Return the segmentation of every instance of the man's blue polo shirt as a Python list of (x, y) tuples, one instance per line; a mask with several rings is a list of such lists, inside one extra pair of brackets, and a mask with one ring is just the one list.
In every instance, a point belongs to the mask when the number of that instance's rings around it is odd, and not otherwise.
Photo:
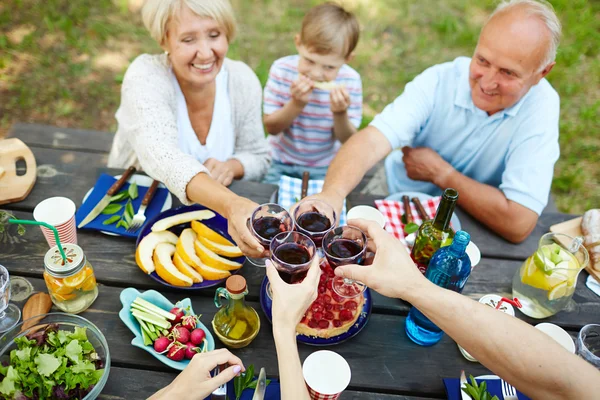
[(490, 116), (473, 104), (469, 83), (469, 58), (459, 57), (452, 62), (436, 65), (426, 70), (405, 86), (404, 92), (370, 123), (385, 135), (394, 149), (385, 162), (390, 193), (402, 191), (417, 191), (439, 196), (443, 190), (429, 182), (415, 181), (408, 178), (402, 159), (401, 146), (428, 147), (436, 151), (459, 172), (477, 181), (499, 188), (510, 199), (540, 214), (546, 205), (552, 180), (554, 165), (559, 156), (559, 145), (558, 141), (560, 100), (557, 93), (545, 78), (533, 87), (521, 100), (511, 107)]

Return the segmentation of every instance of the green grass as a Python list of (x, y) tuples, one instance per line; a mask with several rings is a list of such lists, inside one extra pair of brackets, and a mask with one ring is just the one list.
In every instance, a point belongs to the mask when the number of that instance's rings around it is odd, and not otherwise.
[[(160, 52), (159, 48), (144, 30), (138, 15), (129, 11), (128, 0), (14, 0), (0, 4), (0, 137), (17, 121), (46, 123), (61, 126), (115, 131), (114, 115), (119, 103), (120, 83), (128, 62), (143, 52)], [(353, 65), (362, 75), (364, 87), (365, 123), (402, 92), (405, 84), (429, 66), (472, 53), (482, 24), (496, 2), (489, 0), (349, 0), (342, 2), (358, 14), (363, 29)], [(600, 205), (600, 138), (599, 133), (600, 105), (600, 4), (597, 0), (551, 0), (564, 26), (564, 34), (555, 68), (548, 78), (561, 96), (561, 157), (556, 166), (552, 191), (561, 211), (575, 213)], [(294, 52), (293, 38), (307, 9), (319, 1), (289, 0), (232, 0), (239, 21), (239, 35), (230, 48), (229, 56), (249, 63), (264, 84), (270, 65), (275, 59)]]

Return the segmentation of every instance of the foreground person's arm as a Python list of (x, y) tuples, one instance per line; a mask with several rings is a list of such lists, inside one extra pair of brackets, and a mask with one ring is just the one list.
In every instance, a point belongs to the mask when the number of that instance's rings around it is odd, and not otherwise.
[(279, 369), (281, 394), (282, 399), (306, 400), (310, 398), (304, 379), (296, 339), (296, 327), (307, 309), (317, 296), (318, 284), (320, 275), (319, 258), (315, 257), (306, 278), (302, 283), (289, 285), (284, 282), (271, 262), (267, 260), (267, 272), (273, 295), (273, 305), (272, 309), (273, 323), (273, 334), (276, 346)]
[[(212, 392), (223, 384), (227, 383), (245, 369), (240, 359), (225, 349), (220, 349), (205, 353), (200, 353), (194, 356), (187, 367), (173, 380), (173, 382), (150, 397), (149, 400), (163, 400), (178, 399), (201, 400), (209, 396)], [(211, 377), (210, 372), (218, 366), (229, 363), (229, 367), (220, 372), (217, 376)]]
[(374, 242), (377, 251), (373, 264), (367, 267), (359, 266), (343, 266), (336, 268), (335, 274), (356, 279), (386, 296), (401, 298), (411, 303), (485, 366), (528, 396), (535, 399), (588, 399), (592, 393), (600, 393), (600, 372), (583, 360), (568, 352), (547, 335), (520, 320), (481, 304), (455, 292), (440, 288), (427, 280), (414, 265), (408, 254), (398, 241), (374, 223), (368, 223), (363, 220), (355, 220), (349, 222), (364, 230)]

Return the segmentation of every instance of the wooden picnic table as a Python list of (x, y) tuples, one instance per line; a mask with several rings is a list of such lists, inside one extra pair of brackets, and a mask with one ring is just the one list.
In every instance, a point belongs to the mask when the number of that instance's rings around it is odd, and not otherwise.
[[(347, 358), (352, 370), (352, 380), (342, 399), (399, 399), (446, 398), (442, 378), (458, 377), (461, 368), (474, 375), (490, 374), (489, 370), (477, 363), (471, 363), (462, 357), (454, 341), (446, 336), (434, 347), (420, 347), (410, 341), (404, 331), (404, 322), (410, 307), (408, 303), (395, 299), (388, 299), (373, 292), (373, 312), (367, 325), (357, 336), (331, 348)], [(173, 302), (189, 296), (196, 312), (202, 314), (202, 320), (208, 327), (216, 310), (213, 303), (214, 287), (198, 291), (178, 291), (159, 284), (144, 274), (135, 264), (135, 241), (130, 238), (108, 236), (97, 231), (78, 230), (78, 242), (95, 268), (100, 293), (96, 301), (82, 316), (96, 324), (106, 336), (112, 360), (110, 376), (101, 398), (141, 399), (147, 397), (171, 381), (177, 373), (146, 352), (129, 344), (133, 335), (117, 316), (121, 306), (119, 295), (124, 288), (134, 287), (140, 290), (157, 289)], [(102, 172), (116, 174), (122, 171), (106, 169), (107, 155), (112, 142), (112, 133), (75, 130), (41, 125), (16, 124), (8, 135), (22, 139), (32, 149), (38, 164), (37, 182), (29, 196), (23, 201), (0, 207), (13, 212), (18, 218), (31, 219), (34, 206), (43, 199), (54, 196), (67, 196), (79, 206), (84, 196)], [(482, 252), (482, 260), (474, 270), (463, 293), (475, 300), (488, 293), (510, 296), (513, 273), (536, 248), (538, 239), (553, 224), (574, 217), (558, 213), (543, 213), (529, 239), (518, 245), (511, 244), (492, 233), (458, 208), (457, 213), (462, 225)], [(13, 275), (27, 279), (36, 291), (47, 291), (43, 279), (43, 257), (48, 248), (40, 230), (29, 227), (25, 236), (12, 243), (0, 243), (0, 261)], [(266, 368), (268, 377), (278, 377), (278, 369), (272, 332), (259, 303), (259, 290), (265, 270), (246, 264), (241, 272), (248, 282), (247, 302), (261, 314), (261, 332), (248, 347), (234, 351), (245, 363)], [(546, 320), (560, 325), (574, 336), (583, 325), (600, 320), (599, 298), (585, 287), (584, 280), (587, 276), (585, 272), (580, 275), (578, 285), (569, 308)], [(230, 186), (233, 191), (258, 203), (267, 202), (276, 188), (272, 185), (249, 182), (235, 182)], [(347, 199), (349, 206), (373, 203), (373, 195), (353, 193)], [(302, 360), (318, 349), (301, 343), (299, 347)], [(539, 322), (517, 312), (517, 317), (531, 324)], [(180, 204), (174, 197), (174, 206)], [(217, 340), (217, 347), (224, 346)]]

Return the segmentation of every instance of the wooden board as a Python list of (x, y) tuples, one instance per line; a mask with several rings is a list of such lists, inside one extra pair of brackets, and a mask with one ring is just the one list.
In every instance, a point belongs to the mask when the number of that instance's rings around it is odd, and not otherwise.
[[(550, 232), (567, 234), (572, 237), (583, 236), (581, 229), (581, 223), (583, 217), (579, 217), (557, 224), (550, 226)], [(600, 282), (600, 272), (592, 268), (591, 264), (587, 265), (586, 270), (590, 275), (594, 276), (595, 279)]]
[[(35, 158), (31, 150), (20, 140), (16, 138), (0, 140), (0, 204), (5, 204), (22, 200), (26, 198), (31, 191), (36, 180), (36, 175), (37, 167)], [(18, 176), (16, 163), (20, 160), (24, 160), (26, 167), (26, 171), (24, 175)]]

